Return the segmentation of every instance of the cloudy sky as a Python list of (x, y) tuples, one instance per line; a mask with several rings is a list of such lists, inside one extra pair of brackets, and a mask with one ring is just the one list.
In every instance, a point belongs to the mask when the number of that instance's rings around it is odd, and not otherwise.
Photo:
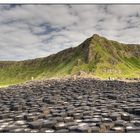
[(140, 5), (0, 5), (0, 60), (21, 60), (30, 59), (38, 57), (43, 57), (57, 52), (66, 48), (73, 47), (77, 46), (87, 38), (91, 36), (95, 33), (106, 37), (111, 39), (126, 43), (133, 43), (140, 44)]

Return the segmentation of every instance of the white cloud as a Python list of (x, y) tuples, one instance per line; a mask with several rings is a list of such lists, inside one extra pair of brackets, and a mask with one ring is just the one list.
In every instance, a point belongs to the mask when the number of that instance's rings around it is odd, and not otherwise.
[(95, 33), (97, 33), (106, 37), (126, 43), (140, 43), (139, 37), (140, 35), (140, 5), (13, 5), (1, 5), (0, 8), (0, 60), (20, 60), (39, 57), (46, 56), (64, 49), (70, 47), (74, 47), (78, 45), (82, 42), (87, 38), (91, 36)]

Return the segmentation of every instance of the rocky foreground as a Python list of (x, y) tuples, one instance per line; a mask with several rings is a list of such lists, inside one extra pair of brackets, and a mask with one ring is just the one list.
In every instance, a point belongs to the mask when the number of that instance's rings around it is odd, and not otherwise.
[(140, 82), (130, 83), (123, 82), (119, 81), (103, 81), (91, 79), (79, 79), (75, 80), (71, 79), (64, 80), (52, 80), (36, 82), (31, 82), (27, 84), (23, 85), (16, 86), (12, 86), (8, 88), (4, 88), (0, 89), (0, 132), (140, 132)]

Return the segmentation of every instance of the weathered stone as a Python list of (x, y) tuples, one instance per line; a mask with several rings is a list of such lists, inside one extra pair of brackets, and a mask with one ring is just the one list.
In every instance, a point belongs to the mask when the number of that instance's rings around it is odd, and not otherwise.
[(47, 133), (53, 133), (55, 131), (53, 129), (49, 129), (44, 131)]
[(87, 123), (82, 123), (78, 124), (76, 131), (79, 132), (83, 132), (88, 133), (86, 132), (91, 132), (91, 129)]
[(67, 129), (62, 129), (55, 131), (55, 133), (68, 133), (70, 131)]
[(20, 121), (16, 121), (15, 124), (18, 125), (23, 125), (27, 123), (23, 120), (18, 120)]
[(113, 120), (111, 121), (116, 121), (119, 116), (120, 115), (114, 113), (110, 115), (110, 118)]
[(37, 121), (39, 120), (32, 122), (28, 123), (29, 128), (34, 129), (40, 129), (41, 128), (43, 124), (42, 121)]
[(64, 122), (69, 122), (73, 121), (73, 117), (65, 117), (64, 120)]
[(84, 113), (83, 111), (83, 116), (93, 115), (92, 114), (92, 112), (90, 111), (85, 111)]
[(9, 122), (3, 122), (0, 126), (2, 128), (8, 128)]
[(97, 126), (97, 123), (89, 123), (89, 126), (92, 127)]
[(83, 115), (80, 113), (76, 113), (72, 115), (74, 116), (73, 117), (76, 119), (81, 119)]
[(118, 99), (117, 98), (117, 96), (115, 95), (109, 94), (108, 93), (107, 98), (114, 100)]
[(93, 117), (89, 115), (90, 116), (83, 116), (82, 118), (86, 120), (87, 119), (92, 119)]
[(43, 123), (43, 127), (47, 128), (51, 128), (54, 127), (57, 122), (56, 120), (44, 120)]
[(128, 126), (127, 126), (125, 130), (126, 132), (133, 133), (139, 133), (140, 131), (140, 127)]
[(59, 116), (64, 117), (68, 116), (67, 115), (65, 112), (61, 112), (60, 114), (59, 112)]
[(129, 113), (133, 113), (133, 107), (128, 106), (130, 107), (126, 106), (124, 107), (123, 108), (124, 111)]
[(83, 121), (84, 120), (79, 119), (75, 119), (77, 120), (73, 120), (77, 123), (79, 123)]
[(105, 123), (109, 123), (113, 121), (109, 118), (102, 118), (102, 122)]
[(77, 130), (77, 125), (72, 125), (74, 126), (68, 126), (69, 131), (72, 132), (76, 132)]
[(89, 129), (91, 129), (91, 133), (99, 133), (100, 132), (100, 128), (96, 126), (94, 126)]
[(10, 132), (10, 128), (6, 127), (4, 128), (2, 128), (1, 132), (5, 133)]
[(102, 113), (102, 115), (101, 113), (102, 117), (108, 118), (109, 116), (109, 114), (107, 113)]
[(14, 124), (9, 124), (7, 127), (10, 129), (8, 130), (12, 130), (18, 128), (18, 126)]
[(66, 126), (73, 126), (78, 124), (75, 122), (68, 122), (67, 121)]
[(16, 111), (21, 110), (21, 107), (18, 105), (14, 106), (11, 106), (10, 111)]
[(26, 128), (22, 131), (26, 133), (27, 133), (31, 131), (31, 129), (27, 128)]
[(39, 131), (37, 128), (36, 130), (32, 130), (29, 132), (34, 133), (38, 133)]
[(21, 128), (18, 128), (10, 130), (11, 133), (23, 133), (24, 131), (25, 130)]
[(126, 122), (119, 120), (117, 121), (113, 124), (117, 127), (122, 127), (126, 125)]
[(134, 109), (134, 114), (139, 115), (140, 115), (140, 109), (139, 108), (135, 108), (137, 109)]
[(140, 120), (134, 120), (130, 122), (133, 123), (135, 126), (140, 127)]
[(58, 122), (63, 122), (64, 118), (62, 117), (55, 117), (53, 115), (52, 120), (54, 117), (54, 120), (56, 120)]
[(96, 123), (101, 122), (101, 119), (99, 118), (92, 118), (92, 122)]
[(121, 133), (125, 131), (124, 127), (118, 126), (114, 127), (110, 129), (113, 130), (115, 132), (120, 132)]
[(35, 115), (31, 114), (27, 115), (24, 115), (24, 119), (28, 121), (34, 121), (38, 119), (39, 118)]
[(60, 123), (57, 123), (54, 127), (55, 130), (64, 129), (67, 127), (66, 123), (62, 122), (58, 122)]
[(67, 112), (68, 116), (74, 116), (72, 115), (76, 112), (72, 111), (69, 111)]
[(16, 120), (20, 120), (24, 119), (24, 116), (22, 115), (18, 115), (14, 117), (15, 122)]
[(9, 117), (9, 115), (7, 114), (0, 114), (0, 119), (4, 119)]
[(131, 119), (130, 115), (129, 115), (126, 113), (122, 113), (121, 115), (121, 119), (126, 121), (130, 121)]
[(93, 117), (96, 118), (101, 118), (101, 117), (100, 113), (96, 113), (98, 112), (94, 113)]
[(42, 101), (48, 104), (54, 104), (56, 102), (54, 101), (53, 100), (48, 98), (49, 97), (44, 97)]

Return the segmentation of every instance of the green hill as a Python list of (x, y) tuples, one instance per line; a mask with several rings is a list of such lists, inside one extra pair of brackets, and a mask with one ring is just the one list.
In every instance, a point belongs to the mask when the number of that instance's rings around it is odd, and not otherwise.
[(33, 79), (38, 79), (56, 77), (60, 77), (69, 75), (73, 75), (77, 74), (82, 71), (82, 72), (89, 73), (98, 77), (103, 78), (113, 77), (116, 78), (139, 78), (140, 74), (140, 45), (132, 44), (124, 44), (114, 41), (109, 40), (96, 34), (94, 34), (94, 35), (86, 40), (78, 46), (76, 47), (67, 49), (60, 52), (56, 54), (51, 55), (47, 57), (34, 59), (33, 60), (17, 61), (0, 61), (0, 84), (1, 86), (5, 85), (9, 85), (13, 84), (20, 83), (30, 80), (33, 76), (35, 78)]

